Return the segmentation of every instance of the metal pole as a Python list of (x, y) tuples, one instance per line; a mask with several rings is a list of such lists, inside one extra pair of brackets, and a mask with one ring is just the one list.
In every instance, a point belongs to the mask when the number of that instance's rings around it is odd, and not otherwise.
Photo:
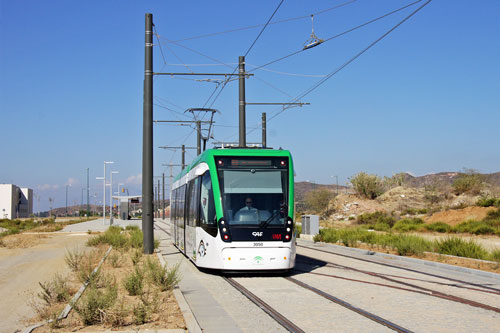
[(110, 174), (110, 225), (114, 224), (113, 223), (113, 207), (112, 190), (112, 176), (113, 174), (117, 174), (120, 172), (116, 171), (111, 171)]
[(105, 203), (106, 191), (105, 193), (106, 185), (106, 162), (104, 162), (104, 168), (103, 191), (103, 224), (105, 224)]
[(157, 216), (157, 192), (158, 190), (156, 186), (154, 186), (154, 191), (153, 208), (153, 217), (156, 218)]
[(161, 206), (160, 203), (160, 181), (158, 178), (157, 193), (157, 209), (158, 213), (157, 214), (157, 218), (160, 218), (160, 215), (158, 210), (159, 210)]
[(162, 173), (162, 218), (164, 221), (165, 217), (165, 175), (166, 174)]
[(153, 30), (153, 15), (150, 13), (146, 13), (145, 18), (145, 62), (144, 85), (143, 120), (143, 168), (142, 190), (143, 200), (142, 205), (143, 210), (142, 219), (143, 241), (143, 252), (146, 254), (152, 254), (154, 249), (153, 218), (152, 214), (153, 206)]
[(262, 148), (266, 148), (267, 146), (267, 140), (266, 129), (267, 131), (266, 122), (266, 114), (264, 111), (262, 114)]
[(239, 147), (246, 147), (246, 130), (245, 97), (245, 57), (240, 55), (239, 60)]
[(199, 121), (196, 122), (197, 132), (197, 155), (200, 155), (201, 153), (201, 122)]
[(66, 218), (68, 214), (68, 208), (67, 210), (68, 202), (68, 198), (67, 200), (68, 194), (68, 185), (66, 185), (66, 203), (65, 214)]
[(87, 168), (87, 217), (90, 216), (90, 212), (89, 195), (89, 168)]
[(185, 168), (185, 145), (182, 145), (182, 170)]

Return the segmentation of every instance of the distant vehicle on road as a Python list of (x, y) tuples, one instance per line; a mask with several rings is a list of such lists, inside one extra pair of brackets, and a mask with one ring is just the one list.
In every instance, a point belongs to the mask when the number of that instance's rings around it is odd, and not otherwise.
[(241, 148), (209, 149), (200, 155), (175, 178), (171, 194), (172, 202), (171, 217), (173, 242), (194, 264), (200, 267), (230, 271), (253, 270), (288, 270), (294, 267), (296, 255), (294, 225), (294, 173), (291, 152), (284, 150)]

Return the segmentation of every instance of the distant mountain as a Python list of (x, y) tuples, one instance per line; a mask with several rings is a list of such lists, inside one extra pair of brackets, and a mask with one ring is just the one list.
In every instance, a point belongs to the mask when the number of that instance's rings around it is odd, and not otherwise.
[[(411, 175), (407, 173), (404, 174), (404, 184), (408, 186), (415, 187), (423, 187), (427, 185), (434, 184), (452, 185), (455, 180), (464, 173), (458, 172), (442, 172), (416, 177)], [(489, 174), (481, 174), (484, 181), (491, 184), (491, 185), (500, 186), (500, 172)]]

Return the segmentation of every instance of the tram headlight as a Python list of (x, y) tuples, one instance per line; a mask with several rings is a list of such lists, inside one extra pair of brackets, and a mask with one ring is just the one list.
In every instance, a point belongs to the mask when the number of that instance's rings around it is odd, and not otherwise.
[(229, 228), (226, 227), (226, 222), (224, 218), (221, 218), (219, 221), (219, 227), (220, 235), (223, 241), (226, 242), (231, 242), (231, 237)]
[(293, 225), (293, 220), (289, 217), (287, 217), (286, 222), (286, 226), (284, 240), (286, 242), (290, 241), (292, 239)]

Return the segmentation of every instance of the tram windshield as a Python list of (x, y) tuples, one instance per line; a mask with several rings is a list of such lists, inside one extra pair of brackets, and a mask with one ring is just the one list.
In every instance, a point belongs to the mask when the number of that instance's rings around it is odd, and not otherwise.
[(288, 168), (256, 168), (241, 167), (237, 168), (219, 168), (219, 179), (221, 190), (224, 215), (230, 226), (250, 226), (265, 225), (270, 227), (277, 226), (283, 226), (285, 216), (281, 212), (285, 204), (287, 204), (288, 182)]

